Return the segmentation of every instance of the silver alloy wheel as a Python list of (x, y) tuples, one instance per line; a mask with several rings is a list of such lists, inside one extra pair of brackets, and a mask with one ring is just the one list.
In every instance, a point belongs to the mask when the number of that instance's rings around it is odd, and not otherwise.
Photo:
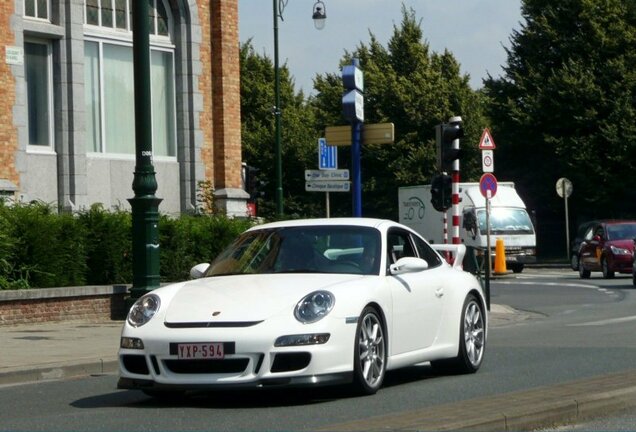
[(485, 335), (484, 330), (484, 319), (482, 311), (478, 303), (473, 299), (467, 306), (465, 310), (464, 321), (464, 340), (467, 358), (473, 366), (476, 367), (480, 365), (484, 350), (484, 339)]
[(367, 313), (363, 319), (359, 330), (358, 341), (359, 364), (362, 377), (368, 386), (372, 388), (382, 381), (385, 370), (385, 351), (386, 345), (382, 325), (377, 316), (373, 313)]

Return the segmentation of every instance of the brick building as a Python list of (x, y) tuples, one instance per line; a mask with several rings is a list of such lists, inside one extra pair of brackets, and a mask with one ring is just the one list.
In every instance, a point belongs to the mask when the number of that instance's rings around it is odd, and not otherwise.
[[(51, 203), (65, 210), (81, 210), (96, 202), (111, 207), (130, 208), (127, 199), (133, 197), (132, 185), (135, 162), (133, 65), (131, 17), (131, 0), (1, 0), (0, 5), (0, 194), (13, 199)], [(242, 186), (241, 163), (238, 0), (150, 0), (151, 87), (153, 158), (158, 186), (156, 195), (163, 200), (159, 208), (161, 212), (173, 214), (192, 210), (196, 207), (199, 182), (209, 180), (215, 192), (217, 206), (230, 215), (244, 215), (247, 195)]]

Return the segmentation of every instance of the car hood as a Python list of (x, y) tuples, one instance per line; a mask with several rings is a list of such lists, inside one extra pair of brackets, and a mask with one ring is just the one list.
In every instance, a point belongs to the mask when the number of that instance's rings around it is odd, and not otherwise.
[(325, 274), (272, 274), (270, 275), (248, 275), (220, 276), (187, 282), (177, 289), (166, 308), (165, 321), (172, 324), (179, 323), (222, 322), (246, 322), (261, 321), (281, 313), (291, 314), (294, 307), (305, 295), (313, 291), (323, 289), (330, 290), (340, 285), (362, 279), (361, 275)]

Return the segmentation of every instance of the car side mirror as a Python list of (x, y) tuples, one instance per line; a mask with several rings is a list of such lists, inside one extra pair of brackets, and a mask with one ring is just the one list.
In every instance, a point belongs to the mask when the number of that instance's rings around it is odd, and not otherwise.
[(203, 277), (208, 269), (210, 265), (209, 263), (201, 263), (191, 268), (190, 273), (190, 277), (193, 279), (198, 279)]
[(390, 265), (389, 270), (391, 275), (397, 275), (407, 273), (418, 272), (423, 270), (428, 269), (429, 265), (424, 259), (413, 257), (403, 257), (393, 264)]
[(470, 233), (473, 240), (476, 238), (477, 230), (477, 222), (475, 214), (472, 212), (467, 212), (463, 214), (463, 228)]

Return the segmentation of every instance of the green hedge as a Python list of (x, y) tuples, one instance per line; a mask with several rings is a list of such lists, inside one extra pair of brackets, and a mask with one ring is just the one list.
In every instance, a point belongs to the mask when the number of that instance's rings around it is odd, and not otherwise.
[[(101, 205), (95, 205), (89, 210), (75, 214), (58, 214), (54, 207), (40, 203), (6, 206), (0, 200), (0, 289), (13, 289), (132, 283), (132, 266), (131, 213), (124, 211), (105, 211)], [(205, 216), (185, 215), (177, 219), (162, 216), (159, 223), (160, 243), (160, 264), (162, 281), (166, 282), (186, 279), (192, 266), (201, 262), (209, 262), (238, 234), (252, 225), (248, 220), (230, 219), (223, 216)]]

